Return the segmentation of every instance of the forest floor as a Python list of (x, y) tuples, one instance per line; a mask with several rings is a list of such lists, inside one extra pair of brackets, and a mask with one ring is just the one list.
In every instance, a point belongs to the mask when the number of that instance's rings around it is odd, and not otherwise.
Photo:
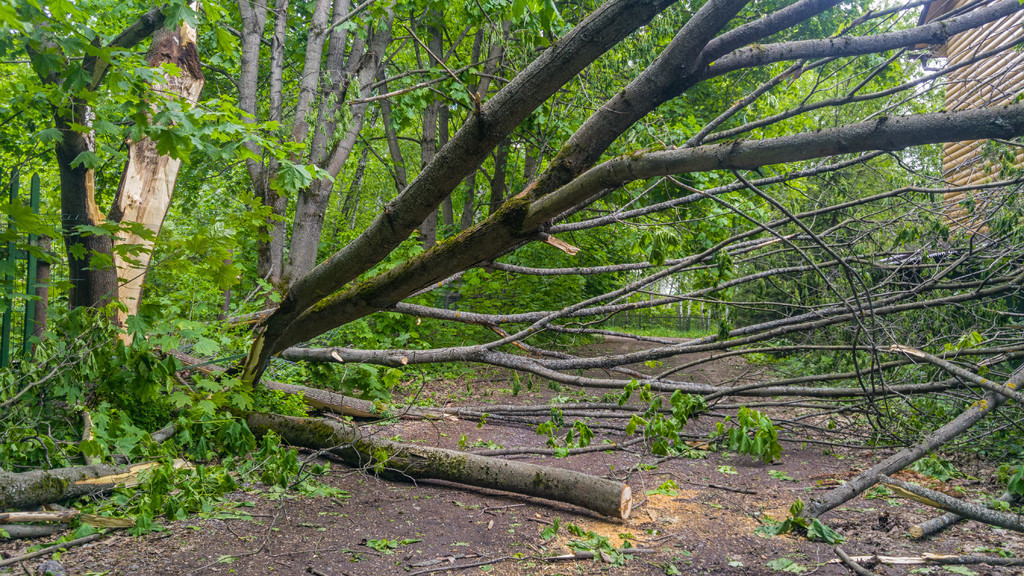
[[(209, 517), (167, 523), (167, 530), (135, 538), (119, 534), (66, 552), (60, 560), (71, 575), (285, 574), (341, 575), (440, 574), (470, 575), (555, 574), (850, 574), (847, 568), (833, 563), (833, 546), (790, 535), (767, 537), (754, 532), (765, 519), (783, 520), (795, 499), (809, 500), (886, 456), (886, 452), (823, 446), (783, 435), (783, 461), (768, 466), (745, 456), (709, 452), (705, 458), (660, 460), (641, 449), (590, 453), (567, 458), (515, 456), (526, 461), (574, 469), (626, 481), (633, 489), (635, 506), (628, 522), (611, 521), (566, 504), (436, 482), (404, 483), (385, 481), (336, 463), (322, 482), (350, 493), (350, 498), (318, 498), (241, 490), (231, 497), (250, 504)], [(907, 527), (937, 514), (920, 504), (888, 498), (860, 496), (823, 518), (846, 539), (842, 547), (852, 555), (919, 556), (923, 553), (1024, 556), (1024, 535), (966, 522), (922, 542), (909, 539)], [(389, 437), (455, 449), (463, 435), (470, 446), (543, 447), (545, 440), (530, 427), (496, 422), (403, 420), (380, 430)], [(556, 394), (578, 398), (581, 391), (563, 388), (559, 391), (523, 380), (517, 395), (508, 376), (487, 371), (473, 381), (430, 382), (419, 394), (440, 404), (544, 403)], [(626, 541), (649, 552), (633, 555), (621, 567), (595, 560), (547, 562), (543, 557), (568, 554), (569, 525), (607, 537), (615, 547)], [(733, 356), (681, 373), (678, 378), (727, 386), (743, 383), (761, 369)], [(904, 471), (903, 476), (943, 490), (999, 493), (991, 467), (965, 459), (956, 463), (969, 476), (943, 483)], [(924, 574), (1022, 574), (1022, 568), (910, 566), (877, 565), (872, 568), (879, 575)], [(627, 351), (638, 346), (634, 341), (611, 338), (588, 347), (589, 354)], [(646, 494), (668, 480), (679, 485), (675, 494)], [(611, 428), (598, 431), (593, 443), (624, 438)], [(4, 556), (23, 550), (30, 542), (0, 544)], [(708, 431), (717, 417), (704, 417), (694, 424), (693, 432)], [(555, 538), (545, 541), (541, 532), (557, 520), (561, 527)], [(662, 368), (682, 365), (693, 357), (682, 356), (666, 360)], [(394, 547), (384, 553), (367, 545), (387, 539)], [(585, 398), (599, 397), (604, 390), (586, 390)], [(39, 561), (31, 561), (20, 573), (29, 573)], [(795, 409), (772, 416), (793, 416)]]

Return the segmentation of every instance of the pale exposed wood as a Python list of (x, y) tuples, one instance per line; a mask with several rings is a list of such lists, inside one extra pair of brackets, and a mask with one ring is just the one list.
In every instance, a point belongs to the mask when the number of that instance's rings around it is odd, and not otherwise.
[(67, 510), (65, 511), (37, 511), (0, 513), (0, 522), (22, 523), (33, 522), (53, 522), (66, 524), (77, 518), (84, 523), (96, 527), (124, 528), (134, 526), (136, 522), (127, 518), (113, 518), (89, 514), (83, 514), (76, 510)]
[[(155, 235), (159, 232), (170, 204), (181, 160), (158, 152), (156, 143), (147, 137), (129, 144), (128, 159), (110, 215), (112, 221), (140, 224)], [(193, 102), (197, 101), (205, 82), (200, 65), (196, 41), (196, 30), (183, 22), (178, 29), (160, 29), (155, 33), (148, 59), (150, 65), (175, 64), (181, 72), (180, 76), (166, 75), (163, 84), (154, 86), (154, 92), (167, 94), (167, 98), (181, 98)], [(123, 324), (126, 318), (137, 313), (143, 284), (150, 263), (153, 241), (123, 229), (118, 235), (116, 245), (138, 246), (129, 257), (122, 257), (115, 251), (114, 258), (120, 285), (118, 291), (119, 299), (126, 309), (118, 311), (118, 321)], [(121, 338), (130, 343), (131, 335), (126, 335)]]

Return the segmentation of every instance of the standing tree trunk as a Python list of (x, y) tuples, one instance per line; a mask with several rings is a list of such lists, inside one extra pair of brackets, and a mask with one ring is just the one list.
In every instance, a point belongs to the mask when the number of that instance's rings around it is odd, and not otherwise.
[(112, 238), (108, 235), (83, 232), (82, 226), (98, 227), (104, 223), (95, 199), (95, 172), (83, 163), (74, 164), (81, 154), (94, 152), (94, 143), (91, 134), (75, 131), (73, 124), (88, 126), (91, 122), (91, 114), (87, 105), (79, 101), (66, 110), (56, 114), (56, 128), (62, 132), (62, 140), (55, 145), (61, 186), (61, 209), (62, 231), (68, 258), (69, 278), (71, 282), (70, 307), (99, 307), (107, 305), (117, 298), (117, 277), (112, 258)]
[[(327, 177), (316, 180), (308, 187), (300, 191), (297, 198), (288, 255), (281, 286), (287, 287), (314, 268), (318, 256), (325, 213), (334, 187), (334, 180), (342, 171), (356, 143), (364, 123), (370, 102), (364, 99), (351, 103), (352, 120), (343, 136), (328, 150), (321, 126), (317, 128), (311, 160), (327, 173)], [(361, 95), (368, 95), (383, 61), (384, 51), (391, 39), (391, 20), (375, 23), (366, 46), (366, 50), (359, 59), (356, 75)], [(344, 99), (344, 84), (334, 96), (339, 100)], [(317, 141), (324, 145), (322, 158), (318, 158)], [(337, 125), (332, 122), (327, 128), (334, 130)]]
[[(435, 157), (437, 150), (437, 130), (439, 111), (441, 104), (438, 99), (434, 98), (424, 111), (422, 122), (421, 155), (421, 170), (427, 166)], [(425, 250), (432, 248), (436, 243), (436, 232), (438, 216), (438, 211), (436, 209), (427, 216), (419, 227), (422, 245)], [(440, 68), (440, 57), (442, 50), (442, 39), (440, 29), (432, 26), (430, 30), (430, 38), (427, 45), (428, 57), (431, 67)], [(438, 20), (436, 12), (433, 17)], [(450, 196), (447, 197), (450, 203)]]
[[(156, 143), (147, 137), (129, 144), (129, 160), (122, 176), (118, 191), (109, 215), (111, 221), (120, 223), (127, 222), (141, 224), (155, 235), (159, 233), (170, 204), (181, 160), (157, 151)], [(149, 65), (155, 67), (165, 64), (174, 64), (181, 72), (181, 76), (167, 76), (163, 85), (154, 86), (155, 91), (196, 102), (205, 84), (196, 44), (196, 30), (183, 22), (177, 29), (161, 28), (155, 32), (148, 59)], [(116, 315), (122, 325), (127, 317), (137, 314), (143, 285), (152, 255), (153, 240), (127, 231), (118, 233), (117, 244), (138, 247), (127, 258), (115, 253), (114, 260), (120, 284), (118, 294), (119, 300), (124, 306)], [(125, 335), (126, 341), (130, 342), (131, 335)]]

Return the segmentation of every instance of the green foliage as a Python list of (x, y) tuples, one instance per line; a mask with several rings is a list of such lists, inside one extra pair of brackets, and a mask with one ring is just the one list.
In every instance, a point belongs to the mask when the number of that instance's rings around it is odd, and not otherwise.
[(627, 560), (632, 558), (632, 556), (619, 551), (612, 546), (608, 537), (597, 534), (592, 531), (585, 531), (576, 525), (570, 523), (567, 527), (568, 532), (578, 539), (570, 539), (567, 545), (575, 551), (590, 551), (595, 552), (595, 561), (603, 557), (613, 565), (618, 566), (624, 565)]
[(774, 571), (786, 572), (799, 574), (807, 571), (808, 569), (802, 565), (788, 558), (783, 557), (766, 562), (766, 566)]
[(406, 539), (398, 540), (376, 539), (367, 539), (365, 545), (386, 555), (393, 554), (396, 549), (400, 546), (405, 546), (423, 541), (420, 539)]
[(659, 455), (684, 455), (690, 457), (701, 457), (703, 453), (687, 445), (680, 435), (689, 420), (707, 409), (702, 396), (684, 394), (679, 391), (674, 392), (670, 398), (670, 410), (668, 414), (662, 413), (662, 397), (653, 395), (648, 384), (640, 385), (634, 380), (627, 385), (618, 400), (619, 405), (625, 405), (635, 390), (639, 393), (640, 398), (647, 406), (642, 414), (632, 416), (626, 428), (627, 435), (633, 435), (637, 429), (642, 429), (644, 437), (652, 440), (652, 452)]
[(830, 544), (837, 544), (843, 541), (842, 535), (821, 522), (817, 518), (809, 519), (801, 515), (805, 505), (803, 501), (798, 499), (791, 506), (787, 518), (781, 522), (766, 524), (759, 528), (761, 532), (773, 535), (777, 535), (795, 532), (802, 533), (809, 539), (813, 541), (820, 541)]
[(552, 522), (543, 529), (541, 533), (541, 537), (544, 541), (548, 541), (552, 539), (556, 536), (558, 531), (560, 527), (560, 519), (556, 517)]
[(961, 476), (961, 474), (951, 462), (933, 453), (927, 457), (914, 462), (909, 468), (913, 470), (942, 481), (947, 481), (955, 477)]
[(1019, 496), (1024, 496), (1024, 465), (1010, 466), (1004, 465), (1000, 470), (1001, 479), (1006, 483), (1008, 491)]
[(576, 420), (566, 433), (563, 439), (559, 442), (557, 435), (565, 423), (561, 410), (556, 407), (551, 407), (551, 420), (539, 424), (536, 429), (537, 434), (545, 435), (548, 437), (546, 444), (555, 450), (556, 457), (568, 457), (571, 449), (589, 446), (594, 435), (592, 430), (583, 422)]
[(678, 495), (678, 486), (674, 480), (667, 480), (655, 489), (647, 491), (647, 495), (657, 494), (674, 497)]
[(738, 411), (734, 425), (730, 427), (731, 417), (727, 417), (724, 421), (716, 424), (716, 431), (711, 434), (712, 438), (723, 438), (728, 449), (757, 458), (767, 463), (775, 460), (782, 454), (782, 447), (778, 440), (777, 432), (770, 418), (757, 410), (741, 407)]

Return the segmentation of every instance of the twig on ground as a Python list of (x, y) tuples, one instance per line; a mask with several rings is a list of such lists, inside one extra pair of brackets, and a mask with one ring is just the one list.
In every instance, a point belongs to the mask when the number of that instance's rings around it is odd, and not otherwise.
[(73, 540), (67, 542), (55, 544), (33, 552), (18, 556), (13, 557), (0, 561), (0, 567), (7, 566), (35, 558), (47, 555), (60, 550), (65, 550), (73, 547), (80, 546), (99, 539), (109, 534), (109, 532), (97, 533)]
[(865, 568), (852, 559), (840, 546), (836, 546), (834, 550), (837, 555), (841, 559), (843, 564), (850, 568), (855, 573), (860, 576), (878, 576), (876, 573)]

